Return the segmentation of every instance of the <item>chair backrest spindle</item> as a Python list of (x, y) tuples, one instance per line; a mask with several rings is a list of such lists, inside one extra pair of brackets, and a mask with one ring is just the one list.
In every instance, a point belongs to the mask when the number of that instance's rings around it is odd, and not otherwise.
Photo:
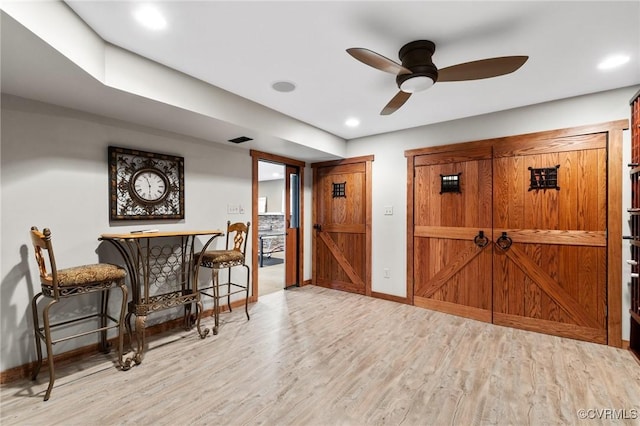
[[(55, 294), (58, 295), (58, 288), (56, 276), (57, 272), (55, 258), (51, 241), (51, 232), (49, 228), (45, 228), (41, 233), (36, 226), (31, 227), (31, 238), (34, 249), (34, 253), (38, 267), (41, 281), (44, 284), (53, 285)], [(47, 269), (47, 257), (48, 261), (50, 270)]]
[[(231, 224), (230, 220), (227, 223), (227, 249), (237, 251), (245, 254), (246, 250), (246, 246), (248, 241), (248, 234), (250, 225), (250, 221), (245, 224), (240, 222)], [(233, 246), (231, 248), (230, 241), (232, 237)]]

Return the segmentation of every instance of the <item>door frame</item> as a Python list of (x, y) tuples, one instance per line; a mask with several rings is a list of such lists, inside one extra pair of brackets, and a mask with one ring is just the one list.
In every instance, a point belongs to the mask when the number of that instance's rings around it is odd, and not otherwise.
[[(310, 164), (313, 170), (313, 192), (312, 223), (316, 224), (318, 215), (318, 201), (316, 195), (317, 191), (318, 173), (318, 168), (344, 165), (358, 163), (365, 163), (365, 263), (365, 275), (364, 280), (366, 296), (372, 296), (371, 284), (372, 270), (372, 239), (371, 235), (372, 223), (372, 163), (374, 160), (374, 155), (368, 155), (366, 156), (354, 157), (337, 160), (314, 163)], [(317, 281), (316, 260), (316, 234), (312, 231), (312, 283), (315, 285)]]
[(279, 163), (284, 165), (298, 168), (299, 172), (299, 185), (300, 189), (299, 194), (300, 199), (299, 202), (300, 209), (299, 216), (299, 229), (297, 253), (296, 258), (298, 270), (298, 286), (303, 286), (304, 258), (304, 171), (306, 166), (306, 162), (282, 156), (251, 149), (250, 152), (252, 159), (252, 218), (251, 237), (253, 254), (251, 261), (251, 273), (252, 289), (249, 301), (255, 303), (258, 299), (258, 258), (257, 254), (258, 236), (258, 199), (259, 195), (258, 166), (259, 161), (263, 161)]
[(404, 151), (407, 162), (407, 301), (413, 305), (414, 279), (414, 178), (415, 157), (420, 155), (450, 152), (453, 146), (467, 148), (471, 150), (508, 141), (513, 144), (520, 145), (520, 149), (534, 148), (539, 141), (564, 137), (606, 132), (607, 142), (607, 306), (607, 345), (622, 348), (622, 171), (622, 151), (623, 131), (629, 128), (628, 119), (623, 119), (603, 123), (489, 139), (470, 142), (409, 150)]

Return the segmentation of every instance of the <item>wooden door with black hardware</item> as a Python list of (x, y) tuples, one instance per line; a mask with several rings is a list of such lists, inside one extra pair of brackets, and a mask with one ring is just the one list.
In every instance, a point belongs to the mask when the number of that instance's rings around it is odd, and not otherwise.
[[(494, 323), (600, 343), (607, 343), (607, 149), (607, 138), (605, 132), (585, 135), (553, 138), (545, 141), (511, 138), (494, 146), (493, 178), (494, 198), (493, 209), (494, 241), (498, 242), (494, 250)], [(552, 178), (555, 170), (557, 181)]]
[(444, 152), (415, 156), (413, 184), (414, 222), (413, 236), (414, 264), (413, 299), (415, 305), (487, 322), (492, 322), (492, 159), (491, 145), (480, 144), (445, 148)]
[[(450, 145), (407, 150), (407, 287), (408, 303), (512, 327), (622, 347), (621, 311), (622, 289), (621, 269), (622, 202), (621, 197), (622, 134), (629, 124), (625, 119), (611, 122)], [(460, 195), (437, 190), (443, 175), (454, 182), (460, 172)], [(473, 247), (472, 240), (477, 227), (492, 242), (482, 250)]]
[(312, 164), (314, 172), (313, 195), (314, 200), (313, 281), (316, 285), (355, 293), (371, 295), (371, 168), (372, 156), (367, 156), (335, 161)]

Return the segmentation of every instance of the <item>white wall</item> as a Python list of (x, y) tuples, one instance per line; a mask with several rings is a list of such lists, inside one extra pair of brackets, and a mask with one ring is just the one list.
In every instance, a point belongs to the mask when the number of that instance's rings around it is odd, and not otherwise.
[[(51, 227), (58, 266), (63, 267), (101, 261), (122, 261), (111, 247), (98, 241), (100, 233), (125, 232), (143, 227), (177, 230), (186, 229), (224, 229), (227, 220), (248, 221), (251, 217), (251, 157), (247, 150), (186, 137), (11, 96), (2, 96), (1, 210), (0, 331), (2, 336), (0, 371), (35, 360), (35, 353), (29, 300), (39, 289), (39, 280), (28, 232), (31, 226)], [(108, 214), (108, 192), (107, 149), (109, 145), (136, 148), (149, 151), (179, 155), (185, 157), (185, 217), (184, 221), (110, 224)], [(96, 342), (96, 335), (81, 341), (74, 340), (56, 345), (55, 353)], [(227, 204), (242, 204), (245, 214), (227, 215)], [(149, 316), (148, 323), (153, 324), (163, 320), (171, 311), (164, 311)], [(210, 276), (203, 272), (201, 278)], [(218, 247), (224, 242), (219, 238)]]
[[(284, 209), (283, 196), (285, 188), (285, 184), (284, 179), (279, 179), (275, 180), (268, 180), (260, 181), (258, 189), (259, 197), (267, 197), (266, 212), (271, 213), (284, 213)], [(284, 173), (284, 165), (283, 168), (283, 175)]]
[[(629, 101), (639, 86), (616, 90), (463, 119), (348, 141), (347, 147), (348, 157), (374, 154), (373, 170), (372, 277), (372, 291), (402, 296), (406, 295), (406, 162), (404, 150), (455, 143), (598, 123), (621, 119), (630, 119)], [(623, 339), (629, 339), (629, 326), (628, 322), (630, 269), (621, 259), (623, 271)], [(627, 167), (623, 167), (623, 212), (630, 206), (630, 188)], [(630, 155), (630, 132), (625, 130), (624, 140), (625, 166)], [(627, 215), (623, 213), (623, 235), (628, 235), (629, 231)], [(384, 206), (392, 205), (394, 209), (392, 216), (384, 216)], [(628, 243), (623, 242), (623, 258), (630, 254)], [(391, 278), (383, 278), (383, 268), (390, 268)]]

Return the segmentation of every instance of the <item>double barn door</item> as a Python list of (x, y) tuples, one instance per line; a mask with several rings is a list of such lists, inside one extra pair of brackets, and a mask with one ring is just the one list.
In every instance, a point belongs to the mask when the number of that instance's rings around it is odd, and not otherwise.
[(413, 227), (409, 232), (410, 273), (413, 301), (415, 305), (488, 322), (600, 343), (607, 343), (608, 334), (607, 311), (608, 278), (607, 267), (608, 136), (605, 132), (554, 137), (549, 139), (507, 138), (425, 149), (407, 153), (413, 176), (409, 191), (412, 202)]

